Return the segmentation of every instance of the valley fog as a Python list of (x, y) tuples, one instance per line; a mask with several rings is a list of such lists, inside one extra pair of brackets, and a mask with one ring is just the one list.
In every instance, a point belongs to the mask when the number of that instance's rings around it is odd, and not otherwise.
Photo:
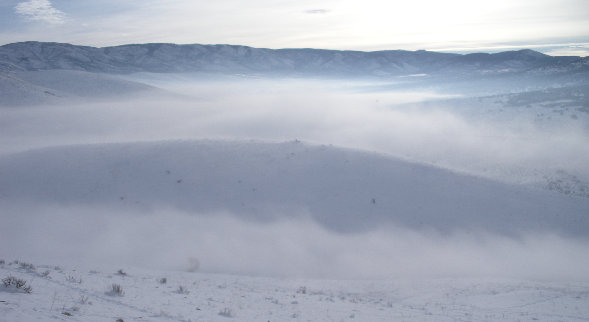
[[(155, 142), (161, 147), (194, 140), (218, 140), (252, 147), (255, 156), (255, 143), (303, 142), (311, 146), (327, 146), (361, 151), (510, 184), (522, 184), (543, 191), (557, 180), (575, 196), (565, 196), (562, 191), (542, 192), (573, 199), (574, 209), (587, 209), (586, 185), (589, 175), (588, 127), (585, 115), (573, 119), (566, 116), (538, 123), (537, 112), (524, 113), (486, 104), (463, 107), (472, 98), (458, 92), (438, 91), (422, 87), (399, 91), (385, 90), (387, 84), (366, 81), (235, 78), (199, 79), (175, 76), (134, 75), (135, 79), (166, 90), (145, 96), (30, 107), (1, 108), (0, 150), (6, 157), (34, 150), (75, 163), (85, 159), (76, 149), (115, 143), (135, 144)], [(173, 193), (154, 204), (148, 199), (150, 183), (138, 183), (125, 193), (139, 191), (134, 206), (118, 206), (109, 202), (77, 200), (80, 189), (94, 195), (93, 184), (103, 178), (82, 174), (78, 183), (60, 188), (64, 197), (31, 198), (27, 197), (35, 189), (26, 182), (11, 182), (21, 197), (6, 197), (2, 206), (6, 218), (0, 236), (0, 251), (4, 254), (55, 262), (66, 261), (74, 255), (76, 263), (82, 265), (120, 264), (183, 270), (188, 268), (191, 259), (197, 259), (203, 271), (260, 275), (353, 278), (480, 276), (551, 279), (586, 279), (589, 263), (582, 259), (589, 246), (582, 233), (566, 230), (552, 231), (538, 228), (521, 213), (516, 213), (513, 223), (486, 218), (473, 230), (460, 224), (446, 231), (439, 230), (450, 213), (441, 213), (422, 228), (412, 228), (389, 221), (386, 217), (410, 218), (412, 213), (391, 213), (382, 217), (367, 217), (367, 229), (341, 229), (330, 225), (338, 221), (338, 213), (312, 214), (305, 204), (277, 209), (270, 217), (248, 217), (228, 206), (211, 212), (178, 210)], [(207, 190), (220, 192), (215, 197), (221, 204), (235, 197), (225, 182), (214, 182)], [(154, 175), (141, 169), (142, 160), (122, 154), (116, 156), (131, 169), (140, 165), (139, 175)], [(123, 181), (129, 174), (115, 167), (110, 174)], [(418, 195), (412, 204), (436, 208)], [(73, 146), (65, 155), (51, 150), (55, 146)], [(112, 197), (122, 203), (132, 200), (123, 192)], [(577, 213), (567, 214), (567, 201), (562, 198), (563, 215), (581, 216)], [(358, 213), (352, 224), (360, 226), (365, 214)], [(296, 186), (290, 193), (308, 190), (307, 186)], [(59, 177), (68, 167), (51, 171)], [(176, 163), (162, 164), (161, 173)], [(334, 159), (312, 161), (332, 164)], [(502, 233), (508, 225), (515, 233)], [(475, 215), (481, 211), (474, 206), (470, 211)], [(584, 229), (584, 217), (581, 222), (576, 229)], [(271, 188), (274, 184), (271, 177), (266, 184)], [(484, 228), (487, 221), (496, 228)], [(453, 102), (461, 102), (462, 106), (452, 107)], [(175, 178), (178, 187), (184, 178)]]
[(477, 278), (490, 277), (570, 282), (587, 280), (589, 261), (584, 255), (589, 249), (588, 240), (548, 233), (530, 232), (516, 238), (481, 232), (461, 231), (446, 236), (433, 231), (419, 231), (387, 225), (367, 232), (352, 234), (336, 233), (318, 225), (303, 214), (290, 219), (282, 217), (278, 220), (266, 222), (252, 222), (240, 220), (239, 215), (219, 212), (206, 214), (184, 213), (169, 209), (158, 209), (142, 213), (103, 208), (41, 206), (37, 208), (27, 206), (15, 208), (3, 207), (11, 215), (0, 229), (2, 240), (17, 243), (19, 247), (7, 247), (3, 241), (0, 251), (6, 256), (17, 258), (30, 258), (42, 263), (68, 265), (85, 269), (97, 269), (113, 267), (142, 267), (161, 270), (182, 271), (197, 269), (201, 272), (239, 274), (261, 276), (342, 279), (382, 279), (407, 280), (427, 278)]
[(1, 108), (0, 151), (6, 153), (47, 146), (94, 143), (169, 140), (211, 139), (281, 141), (299, 140), (315, 144), (324, 144), (373, 151), (471, 174), (519, 183), (537, 183), (555, 172), (570, 174), (585, 182), (589, 179), (589, 146), (584, 143), (589, 137), (586, 113), (577, 113), (580, 117), (576, 119), (556, 114), (550, 122), (538, 122), (536, 110), (523, 112), (506, 108), (473, 103), (470, 107), (452, 107), (453, 99), (465, 98), (458, 89), (453, 93), (416, 88), (406, 91), (382, 90), (380, 83), (324, 80), (216, 78), (212, 80), (176, 77), (134, 76), (167, 90), (165, 95), (157, 94), (119, 100), (46, 106)]

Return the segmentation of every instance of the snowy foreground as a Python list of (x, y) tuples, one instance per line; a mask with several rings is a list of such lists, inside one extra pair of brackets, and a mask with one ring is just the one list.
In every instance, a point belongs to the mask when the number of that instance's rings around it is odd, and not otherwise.
[[(407, 280), (329, 280), (256, 277), (188, 272), (111, 268), (113, 269), (87, 270), (10, 261), (0, 265), (1, 276), (12, 276), (26, 281), (32, 288), (31, 293), (0, 286), (0, 321), (222, 321), (227, 320), (250, 321), (509, 321), (587, 321), (589, 317), (589, 283), (542, 282), (525, 280), (456, 278)], [(113, 284), (121, 286), (122, 294), (112, 292)]]

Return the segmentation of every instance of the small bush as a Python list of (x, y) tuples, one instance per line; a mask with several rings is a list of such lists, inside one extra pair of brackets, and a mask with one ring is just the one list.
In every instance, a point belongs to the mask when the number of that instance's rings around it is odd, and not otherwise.
[(19, 268), (22, 269), (29, 271), (35, 271), (36, 269), (36, 268), (33, 264), (24, 262), (18, 262)]
[(222, 309), (218, 314), (218, 315), (226, 317), (233, 317), (234, 315), (233, 311), (229, 308), (225, 307), (227, 308)]
[(117, 275), (123, 276), (127, 276), (128, 275), (127, 273), (122, 270), (124, 269), (120, 269), (117, 271)]
[(0, 260), (0, 265), (4, 265), (5, 264), (5, 260), (1, 259)]
[(177, 290), (177, 293), (182, 294), (189, 294), (189, 292), (187, 288), (183, 286), (179, 286)]
[(79, 303), (80, 302), (82, 304), (91, 304), (91, 302), (89, 302), (89, 298), (88, 296), (80, 295)]
[(167, 282), (167, 277), (166, 279), (165, 277), (160, 279), (157, 281), (161, 284), (166, 284)]
[(8, 276), (2, 280), (3, 287), (6, 289), (14, 291), (21, 291), (28, 294), (32, 293), (32, 288), (29, 284), (28, 286), (26, 281), (12, 276)]
[(124, 296), (124, 292), (120, 284), (112, 284), (109, 290), (109, 291), (106, 292), (107, 295), (116, 296)]
[(69, 275), (65, 277), (67, 282), (81, 284), (82, 282), (81, 276), (80, 278), (76, 278), (73, 276)]

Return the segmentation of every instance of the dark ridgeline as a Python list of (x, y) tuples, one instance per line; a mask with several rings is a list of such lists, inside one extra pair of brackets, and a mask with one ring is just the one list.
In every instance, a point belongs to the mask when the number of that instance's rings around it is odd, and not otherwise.
[(573, 57), (553, 57), (529, 49), (503, 52), (493, 54), (479, 53), (462, 55), (419, 50), (415, 51), (394, 50), (367, 52), (312, 49), (268, 49), (229, 45), (218, 45), (136, 44), (99, 48), (59, 43), (31, 42), (22, 42), (0, 46), (0, 71), (29, 71), (61, 69), (120, 74), (138, 72), (172, 73), (181, 72), (201, 72), (227, 74), (238, 73), (270, 75), (345, 77), (381, 77), (417, 74), (440, 75), (468, 75), (519, 74), (524, 73), (532, 75), (542, 74), (585, 73), (589, 70), (589, 58)]

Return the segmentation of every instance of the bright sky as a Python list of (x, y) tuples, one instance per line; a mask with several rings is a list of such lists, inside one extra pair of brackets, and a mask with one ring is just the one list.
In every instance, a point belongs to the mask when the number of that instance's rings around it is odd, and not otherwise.
[(589, 55), (589, 0), (408, 0), (404, 1), (376, 0), (185, 0), (0, 0), (0, 44), (30, 40), (63, 42), (95, 46), (105, 46), (132, 43), (162, 42), (216, 44), (234, 44), (272, 48), (313, 48), (367, 50), (402, 49), (414, 50), (421, 49), (453, 52), (496, 51), (524, 48), (530, 48), (554, 55)]

